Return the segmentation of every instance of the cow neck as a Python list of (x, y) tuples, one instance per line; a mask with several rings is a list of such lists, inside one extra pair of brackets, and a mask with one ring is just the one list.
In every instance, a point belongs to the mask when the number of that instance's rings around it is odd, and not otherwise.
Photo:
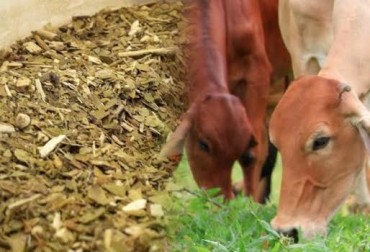
[(193, 78), (189, 84), (189, 96), (191, 101), (197, 100), (200, 97), (202, 97), (208, 94), (218, 94), (229, 93), (228, 88), (226, 85), (226, 80), (218, 79), (217, 80), (217, 76), (212, 76), (212, 78), (208, 77), (197, 78)]
[(354, 91), (360, 97), (366, 94), (370, 88), (370, 77), (369, 73), (370, 69), (368, 65), (370, 61), (370, 53), (368, 46), (370, 39), (370, 26), (365, 24), (366, 22), (370, 20), (370, 12), (368, 7), (364, 8), (365, 4), (360, 1), (343, 0), (341, 1), (336, 1), (335, 6), (333, 11), (334, 37), (332, 44), (327, 57), (321, 74), (329, 75), (330, 77), (346, 83), (351, 86)]
[(358, 77), (356, 77), (351, 74), (347, 74), (345, 70), (341, 70), (341, 67), (342, 68), (340, 64), (335, 64), (333, 65), (327, 65), (322, 68), (318, 74), (318, 76), (320, 76), (329, 79), (333, 79), (351, 86), (352, 90), (355, 92), (358, 97), (361, 97), (365, 95), (368, 91), (369, 90), (365, 88), (361, 88), (364, 86), (362, 85), (361, 84), (362, 80)]
[(192, 27), (191, 42), (188, 47), (189, 58), (188, 61), (188, 68), (189, 90), (190, 100), (195, 100), (200, 96), (202, 96), (208, 93), (228, 93), (226, 65), (226, 38), (225, 15), (223, 5), (221, 1), (215, 1), (201, 0), (196, 2), (195, 10), (191, 16)]

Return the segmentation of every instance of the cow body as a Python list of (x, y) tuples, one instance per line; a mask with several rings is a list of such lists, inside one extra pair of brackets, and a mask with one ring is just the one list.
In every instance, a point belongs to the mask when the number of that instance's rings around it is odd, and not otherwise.
[[(189, 99), (191, 104), (182, 121), (162, 151), (166, 156), (179, 153), (184, 143), (187, 152), (190, 165), (193, 175), (198, 185), (203, 188), (220, 187), (224, 195), (228, 198), (234, 197), (231, 187), (231, 170), (234, 162), (239, 161), (242, 167), (244, 176), (244, 194), (253, 196), (257, 202), (263, 202), (266, 189), (260, 189), (259, 181), (262, 174), (261, 170), (267, 154), (267, 133), (265, 123), (265, 117), (269, 88), (271, 81), (272, 69), (265, 46), (264, 27), (268, 22), (263, 23), (260, 9), (268, 6), (266, 0), (261, 7), (258, 0), (215, 0), (211, 1), (203, 0), (194, 0), (188, 12), (191, 28), (190, 42), (187, 48), (188, 58)], [(275, 58), (288, 52), (278, 52), (279, 47), (275, 47), (275, 53), (272, 49), (269, 56), (278, 62)], [(278, 45), (283, 45), (278, 29), (277, 22), (275, 22), (275, 31), (271, 36), (278, 36), (276, 40), (282, 42)], [(277, 19), (277, 1), (274, 5), (274, 15), (268, 19)], [(271, 9), (265, 9), (267, 13), (273, 13)], [(277, 78), (279, 70), (273, 73)]]
[(370, 27), (366, 25), (370, 20), (370, 4), (365, 1), (327, 1), (281, 0), (279, 4), (280, 24), (284, 41), (291, 55), (294, 74), (298, 79), (294, 81), (278, 105), (272, 116), (270, 127), (270, 136), (282, 154), (283, 178), (278, 213), (272, 222), (273, 227), (280, 231), (289, 233), (301, 227), (304, 236), (310, 238), (319, 233), (326, 233), (326, 226), (334, 212), (344, 201), (354, 186), (358, 203), (363, 204), (370, 204), (370, 199), (366, 184), (365, 170), (368, 157), (366, 150), (369, 146), (370, 114), (362, 102), (370, 89), (369, 67), (365, 64), (370, 63), (370, 52), (367, 47), (370, 36)]

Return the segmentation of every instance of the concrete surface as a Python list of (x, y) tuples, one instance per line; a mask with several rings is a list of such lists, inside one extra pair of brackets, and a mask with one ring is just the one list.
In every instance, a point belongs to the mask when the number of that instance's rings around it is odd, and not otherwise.
[(0, 2), (0, 49), (6, 48), (19, 39), (26, 37), (33, 31), (41, 28), (47, 24), (50, 23), (55, 26), (59, 26), (70, 21), (72, 16), (83, 15), (91, 15), (107, 7), (115, 8), (135, 4), (141, 4), (156, 1), (154, 0), (4, 0)]

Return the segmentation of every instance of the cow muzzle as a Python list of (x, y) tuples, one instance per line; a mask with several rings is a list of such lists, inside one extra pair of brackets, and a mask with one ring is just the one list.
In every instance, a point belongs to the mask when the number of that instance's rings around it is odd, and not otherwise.
[(292, 215), (292, 218), (287, 218), (281, 219), (283, 218), (276, 217), (270, 222), (274, 230), (283, 235), (293, 239), (296, 244), (298, 241), (298, 230), (301, 230), (303, 239), (312, 239), (319, 235), (320, 236), (326, 236), (327, 230), (326, 223), (321, 221), (305, 219), (295, 219)]

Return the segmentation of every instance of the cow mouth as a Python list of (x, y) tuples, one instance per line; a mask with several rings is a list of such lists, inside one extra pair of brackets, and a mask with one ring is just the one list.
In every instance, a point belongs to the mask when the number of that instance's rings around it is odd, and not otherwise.
[(289, 230), (284, 232), (285, 231), (279, 233), (283, 234), (282, 235), (292, 239), (294, 243), (298, 243), (298, 230), (295, 228), (293, 228)]

